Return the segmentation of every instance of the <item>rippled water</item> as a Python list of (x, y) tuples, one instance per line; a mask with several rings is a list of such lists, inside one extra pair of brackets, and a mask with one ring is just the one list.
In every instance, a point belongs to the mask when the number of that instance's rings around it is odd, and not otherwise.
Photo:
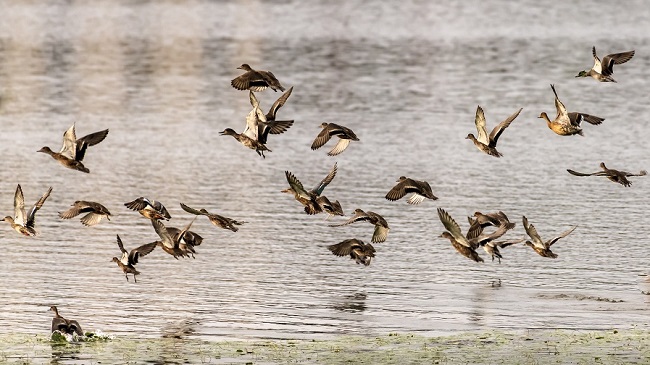
[[(368, 2), (181, 2), (104, 1), (98, 4), (6, 2), (0, 20), (0, 152), (4, 160), (0, 175), (0, 210), (10, 216), (16, 184), (21, 183), (29, 206), (51, 185), (54, 191), (38, 215), (39, 238), (20, 238), (5, 222), (0, 231), (3, 252), (0, 269), (0, 332), (43, 333), (49, 330), (51, 304), (58, 305), (63, 315), (79, 320), (87, 329), (154, 337), (188, 322), (201, 338), (304, 338), (349, 334), (373, 335), (397, 331), (431, 334), (470, 330), (544, 328), (598, 329), (647, 324), (650, 284), (646, 276), (650, 230), (647, 212), (650, 180), (637, 177), (629, 189), (600, 178), (576, 178), (564, 170), (597, 171), (599, 162), (632, 171), (650, 168), (646, 138), (649, 128), (647, 98), (650, 63), (647, 34), (650, 14), (644, 1), (630, 1), (623, 7), (608, 3), (583, 1), (543, 8), (539, 2), (472, 1), (442, 5), (410, 1), (380, 5)], [(526, 215), (545, 239), (578, 224), (576, 231), (553, 247), (558, 259), (543, 259), (522, 244), (503, 250), (503, 263), (476, 264), (462, 257), (442, 237), (436, 207), (443, 207), (466, 229), (466, 216), (478, 211), (504, 210), (517, 225), (510, 238), (522, 237), (521, 216)], [(111, 258), (119, 253), (114, 236), (119, 233), (128, 249), (158, 239), (148, 221), (122, 205), (141, 195), (163, 201), (174, 218), (167, 225), (181, 227), (193, 218), (180, 209), (179, 202), (249, 222), (236, 233), (218, 229), (200, 217), (192, 229), (206, 238), (195, 259), (176, 260), (158, 250), (140, 261), (138, 283), (127, 282)], [(355, 237), (369, 242), (373, 228), (365, 223), (331, 229), (323, 216), (307, 216), (292, 197), (279, 192), (287, 186), (283, 171), (290, 170), (308, 187), (321, 180), (336, 161), (340, 170), (325, 195), (340, 201), (347, 214), (358, 208), (382, 213), (392, 227), (387, 243), (376, 244), (377, 257), (367, 269), (331, 254), (324, 246)], [(285, 86), (296, 88), (278, 116), (297, 121), (285, 134), (270, 137), (266, 160), (219, 133), (228, 126), (241, 131), (250, 108), (247, 94), (229, 86), (242, 63), (273, 71)], [(66, 169), (36, 150), (46, 145), (58, 150), (63, 132), (75, 121), (79, 136), (109, 127), (108, 139), (89, 150), (84, 162), (91, 171), (89, 175)], [(553, 134), (537, 117), (542, 110), (554, 115), (552, 83), (569, 109), (607, 118), (601, 126), (584, 126), (585, 137), (561, 137)], [(500, 139), (501, 160), (480, 153), (464, 136), (475, 131), (473, 121), (477, 104), (485, 109), (489, 129), (522, 106), (523, 112)], [(615, 69), (616, 84), (599, 84), (590, 79), (574, 79), (576, 73), (592, 65), (590, 50), (594, 44), (602, 55), (636, 48), (636, 57)], [(352, 127), (361, 140), (338, 157), (327, 157), (328, 146), (312, 152), (309, 147), (323, 120)], [(429, 181), (439, 199), (414, 206), (382, 198), (401, 174)], [(75, 220), (61, 221), (56, 214), (77, 200), (101, 201), (113, 214), (112, 220), (88, 229)], [(279, 94), (268, 90), (257, 95), (267, 109)]]

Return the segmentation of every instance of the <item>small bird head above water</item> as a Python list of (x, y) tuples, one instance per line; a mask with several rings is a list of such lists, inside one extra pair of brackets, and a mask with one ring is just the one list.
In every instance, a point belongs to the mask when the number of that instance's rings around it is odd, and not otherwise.
[(43, 147), (36, 152), (40, 152), (47, 153), (51, 153), (53, 152), (49, 147), (45, 146)]
[(246, 71), (250, 71), (253, 69), (247, 64), (245, 63), (243, 64), (236, 69), (241, 69)]
[(475, 138), (475, 136), (471, 133), (469, 134), (464, 138), (467, 139), (474, 140)]

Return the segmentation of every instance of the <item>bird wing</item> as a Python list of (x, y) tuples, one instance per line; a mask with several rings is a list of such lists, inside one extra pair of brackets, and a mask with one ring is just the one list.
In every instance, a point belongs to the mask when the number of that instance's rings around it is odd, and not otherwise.
[(106, 137), (110, 130), (106, 129), (101, 131), (89, 134), (77, 140), (77, 144), (83, 143), (89, 146), (93, 146), (103, 141)]
[(534, 225), (528, 223), (527, 217), (523, 216), (522, 221), (524, 227), (526, 232), (533, 242), (532, 243), (536, 246), (544, 248), (548, 248), (546, 246), (541, 239), (541, 238), (535, 228)]
[(173, 239), (175, 242), (179, 242), (184, 239), (184, 236), (189, 233), (188, 232), (194, 222), (197, 218), (197, 216), (195, 216), (190, 222), (190, 223), (185, 226)]
[(524, 108), (520, 108), (519, 110), (497, 125), (491, 132), (489, 137), (490, 145), (494, 147), (497, 143), (498, 139), (503, 132), (518, 116), (523, 109)]
[(381, 225), (375, 225), (375, 230), (374, 230), (371, 242), (377, 243), (378, 242), (382, 242), (386, 241), (387, 237), (388, 234), (390, 229)]
[(339, 256), (345, 256), (349, 255), (355, 249), (359, 249), (364, 250), (364, 243), (357, 239), (348, 239), (336, 244), (328, 246), (328, 248), (334, 255)]
[(472, 248), (472, 245), (468, 241), (463, 235), (459, 226), (453, 218), (442, 208), (438, 208), (437, 210), (439, 218), (442, 223), (446, 229), (454, 238), (457, 242), (464, 246)]
[(26, 217), (24, 205), (24, 197), (22, 189), (19, 183), (17, 187), (14, 198), (14, 222), (21, 225), (26, 225)]
[(622, 173), (627, 177), (634, 176), (643, 176), (647, 175), (647, 171), (646, 170), (642, 170), (638, 173), (632, 173), (623, 171)]
[(341, 153), (345, 150), (346, 150), (351, 140), (349, 139), (339, 139), (339, 140), (335, 146), (328, 152), (328, 156), (335, 156)]
[(312, 151), (321, 147), (329, 141), (331, 137), (330, 130), (330, 124), (322, 129), (317, 136), (313, 142), (311, 146)]
[(124, 247), (123, 244), (123, 243), (119, 235), (119, 233), (116, 238), (118, 246), (123, 254), (128, 252), (127, 251)]
[(311, 195), (305, 189), (302, 184), (291, 172), (287, 171), (285, 171), (285, 175), (288, 182), (290, 186), (297, 195), (304, 198), (308, 200), (311, 199)]
[(553, 238), (546, 243), (547, 248), (549, 248), (560, 239), (565, 237), (574, 231), (577, 227), (578, 226), (575, 226), (570, 229), (562, 233), (558, 236)]
[(81, 222), (86, 226), (93, 226), (101, 222), (101, 220), (104, 216), (103, 214), (97, 213), (93, 211), (91, 211), (80, 219)]
[(497, 241), (499, 242), (492, 241), (491, 245), (497, 246), (501, 248), (503, 248), (516, 244), (523, 242), (525, 239), (525, 237), (517, 240), (505, 241)]
[(84, 335), (83, 331), (79, 323), (75, 320), (67, 320), (69, 329), (75, 332), (77, 335), (82, 336)]
[[(568, 113), (568, 114), (572, 124), (576, 125), (580, 125), (580, 121), (585, 121), (593, 125), (599, 125), (606, 119), (595, 116), (583, 113), (572, 112)], [(579, 121), (575, 120), (579, 119)]]
[(592, 49), (592, 54), (594, 59), (594, 63), (593, 70), (600, 74), (602, 74), (602, 64), (596, 53), (596, 50), (594, 45)]
[[(613, 54), (608, 55), (603, 58), (602, 65), (602, 70), (601, 74), (608, 76), (613, 73), (613, 64), (621, 64), (626, 62), (630, 60), (634, 55), (636, 51), (631, 51)], [(595, 47), (594, 50), (595, 53)]]
[(600, 171), (592, 173), (582, 173), (569, 169), (567, 169), (568, 172), (573, 175), (578, 176), (606, 176), (608, 175), (606, 172), (602, 171)]
[(250, 91), (249, 92), (249, 100), (253, 108), (259, 108), (259, 101), (255, 95), (252, 90)]
[(477, 106), (475, 120), (475, 124), (477, 129), (478, 135), (477, 140), (487, 146), (489, 143), (488, 137), (486, 129), (486, 121), (483, 110), (480, 106)]
[(55, 317), (52, 319), (51, 326), (51, 330), (52, 332), (56, 331), (65, 332), (67, 333), (68, 323), (64, 318)]
[(288, 120), (280, 121), (275, 120), (267, 122), (268, 129), (268, 133), (273, 134), (279, 134), (283, 133), (293, 125), (294, 121), (295, 120)]
[(293, 86), (292, 86), (277, 99), (273, 104), (269, 111), (266, 115), (267, 120), (275, 120), (277, 111), (283, 106), (291, 94), (293, 89)]
[(407, 193), (406, 189), (408, 184), (411, 179), (406, 179), (404, 180), (399, 182), (386, 194), (385, 199), (393, 201), (398, 200), (404, 197)]
[(310, 191), (313, 193), (317, 195), (318, 195), (322, 194), (323, 190), (328, 186), (335, 177), (337, 173), (337, 163), (335, 163), (330, 171), (326, 177), (322, 179), (318, 185), (313, 189)]
[(174, 241), (169, 233), (163, 224), (158, 220), (150, 220), (152, 221), (152, 225), (156, 233), (158, 234), (162, 241), (163, 245), (170, 248), (177, 248), (178, 246), (178, 242), (174, 242)]
[(555, 104), (557, 112), (556, 119), (561, 116), (565, 116), (568, 115), (567, 109), (566, 108), (559, 98), (553, 84), (551, 84), (551, 87), (554, 93), (555, 97)]
[(102, 131), (96, 132), (85, 136), (77, 140), (76, 139), (75, 152), (74, 159), (78, 161), (82, 161), (85, 155), (88, 146), (93, 146), (103, 141), (106, 137), (109, 131), (108, 129)]
[(160, 213), (162, 215), (167, 219), (171, 219), (171, 217), (164, 205), (159, 201), (153, 200), (152, 203), (152, 208), (156, 211)]
[(138, 247), (130, 251), (128, 260), (131, 265), (134, 265), (138, 263), (140, 257), (146, 256), (148, 254), (153, 251), (156, 246), (157, 246), (157, 242), (153, 242), (151, 243), (145, 244)]
[(61, 149), (59, 153), (70, 158), (74, 160), (76, 157), (77, 147), (76, 149), (76, 144), (75, 123), (63, 134), (63, 144)]
[(51, 186), (43, 195), (34, 205), (30, 210), (26, 218), (25, 226), (33, 228), (35, 223), (35, 216), (36, 212), (40, 209), (46, 200), (49, 196), (52, 190)]
[(133, 201), (126, 203), (124, 203), (125, 206), (130, 209), (136, 211), (142, 210), (152, 205), (151, 201), (146, 198), (142, 197), (139, 197)]
[(355, 211), (355, 212), (354, 216), (353, 216), (343, 223), (330, 225), (332, 227), (338, 227), (351, 224), (360, 221), (369, 221), (370, 219), (369, 215), (362, 211)]
[(254, 107), (249, 113), (246, 118), (246, 127), (242, 134), (243, 134), (252, 139), (257, 141), (262, 133), (260, 133), (260, 123), (261, 119), (259, 117), (261, 111), (258, 107)]
[(180, 203), (181, 208), (185, 211), (191, 214), (198, 215), (206, 215), (206, 214), (200, 211), (195, 209), (188, 206), (183, 203)]

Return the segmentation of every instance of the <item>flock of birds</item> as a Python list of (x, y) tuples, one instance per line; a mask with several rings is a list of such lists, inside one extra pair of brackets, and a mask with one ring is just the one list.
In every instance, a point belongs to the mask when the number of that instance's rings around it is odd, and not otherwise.
[[(127, 208), (138, 212), (150, 221), (160, 240), (127, 250), (118, 234), (115, 239), (122, 256), (112, 258), (128, 280), (131, 273), (135, 283), (140, 272), (135, 267), (139, 260), (159, 247), (174, 258), (193, 257), (196, 253), (195, 247), (202, 243), (203, 237), (189, 229), (198, 216), (206, 216), (213, 225), (236, 232), (239, 226), (247, 223), (179, 203), (182, 209), (195, 217), (183, 228), (166, 227), (162, 221), (169, 221), (171, 217), (164, 205), (156, 200), (140, 197), (124, 204)], [(285, 133), (293, 124), (294, 120), (276, 120), (276, 114), (292, 94), (293, 87), (286, 90), (271, 71), (254, 70), (247, 63), (238, 67), (245, 72), (231, 81), (231, 86), (238, 90), (248, 90), (252, 109), (246, 117), (246, 128), (240, 133), (228, 127), (221, 134), (230, 136), (262, 157), (271, 150), (266, 146), (269, 134)], [(445, 229), (441, 236), (450, 240), (452, 246), (462, 255), (476, 262), (483, 262), (477, 251), (481, 246), (492, 259), (502, 260), (500, 249), (522, 242), (526, 239), (497, 241), (515, 226), (503, 212), (475, 212), (473, 217), (468, 217), (469, 228), (464, 235), (459, 225), (443, 208), (437, 208), (438, 216)], [(292, 195), (303, 207), (307, 214), (327, 213), (328, 217), (345, 215), (338, 200), (331, 200), (322, 194), (338, 173), (336, 162), (327, 175), (313, 189), (307, 189), (293, 173), (284, 171), (289, 188), (281, 191)], [(88, 148), (102, 142), (108, 135), (108, 129), (77, 138), (74, 123), (63, 135), (63, 146), (58, 153), (46, 146), (37, 151), (45, 153), (65, 167), (86, 173), (91, 171), (82, 163)], [(552, 121), (544, 111), (538, 116), (546, 121), (549, 128), (559, 136), (583, 135), (582, 122), (597, 125), (602, 123), (603, 118), (579, 112), (569, 112), (559, 98), (554, 85), (550, 85), (555, 96), (556, 116)], [(475, 120), (477, 135), (468, 134), (466, 138), (471, 140), (480, 151), (495, 157), (503, 156), (497, 149), (497, 142), (505, 130), (518, 116), (523, 109), (518, 110), (487, 133), (485, 116), (482, 108), (478, 105)], [(22, 187), (18, 184), (14, 198), (14, 215), (3, 218), (15, 231), (25, 236), (36, 236), (35, 216), (52, 192), (51, 186), (26, 213)], [(397, 201), (410, 194), (407, 204), (418, 205), (427, 199), (437, 200), (428, 182), (401, 176), (385, 196), (386, 200)], [(334, 123), (323, 123), (311, 146), (312, 151), (320, 148), (337, 136), (338, 141), (327, 154), (334, 157), (345, 151), (352, 141), (360, 140), (350, 128)], [(60, 219), (69, 219), (82, 215), (80, 222), (86, 226), (92, 226), (101, 222), (103, 218), (110, 220), (111, 213), (103, 204), (90, 201), (76, 201), (65, 211), (59, 213)], [(591, 77), (600, 82), (616, 82), (612, 77), (613, 65), (628, 62), (634, 55), (634, 51), (606, 55), (601, 62), (593, 47), (594, 67), (581, 72), (575, 77)], [(358, 264), (369, 265), (376, 252), (374, 245), (353, 238), (327, 247), (336, 256), (348, 256)], [(356, 209), (351, 217), (343, 222), (329, 226), (338, 227), (364, 221), (374, 226), (371, 243), (379, 243), (387, 241), (390, 228), (385, 218), (375, 212)], [(524, 215), (521, 220), (529, 239), (524, 243), (542, 257), (557, 258), (550, 246), (575, 231), (575, 226), (549, 240), (543, 240), (534, 227)], [(569, 174), (580, 176), (603, 176), (625, 186), (631, 186), (628, 177), (647, 175), (646, 171), (635, 173), (610, 169), (601, 163), (601, 171), (585, 174), (568, 169)], [(63, 318), (53, 306), (52, 330), (68, 334), (84, 334), (77, 322)], [(265, 115), (254, 92), (260, 92), (268, 88), (283, 92)]]

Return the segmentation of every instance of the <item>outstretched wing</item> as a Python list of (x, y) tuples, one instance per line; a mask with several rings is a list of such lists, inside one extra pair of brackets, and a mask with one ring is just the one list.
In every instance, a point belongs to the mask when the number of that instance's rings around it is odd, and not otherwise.
[(477, 140), (483, 144), (488, 145), (489, 143), (488, 137), (486, 129), (486, 122), (483, 109), (479, 105), (477, 107), (475, 119), (475, 123), (478, 133)]
[(24, 197), (22, 189), (19, 183), (17, 187), (14, 198), (14, 222), (21, 225), (26, 225), (26, 216), (24, 206)]
[(489, 138), (491, 146), (496, 146), (498, 139), (503, 132), (518, 116), (523, 109), (524, 108), (520, 108), (519, 110), (500, 123), (494, 128), (490, 134)]
[[(610, 76), (613, 72), (613, 64), (621, 64), (627, 62), (634, 56), (635, 52), (634, 50), (632, 51), (624, 52), (620, 53), (612, 54), (605, 56), (602, 61), (602, 70), (600, 73), (606, 76)], [(595, 54), (595, 46), (593, 51)]]
[(551, 87), (554, 93), (555, 97), (555, 104), (557, 112), (556, 119), (561, 116), (567, 116), (568, 114), (567, 110), (563, 103), (560, 100), (555, 89), (553, 84), (551, 84)]
[(153, 242), (151, 243), (145, 244), (131, 250), (129, 254), (129, 262), (133, 265), (137, 264), (139, 260), (139, 258), (145, 256), (154, 250), (154, 249), (157, 245), (157, 242)]
[(293, 89), (293, 86), (292, 86), (277, 99), (274, 103), (269, 111), (266, 115), (267, 120), (272, 121), (270, 120), (275, 120), (277, 111), (283, 106), (291, 94)]
[(329, 185), (334, 178), (335, 178), (337, 171), (337, 163), (335, 163), (333, 167), (325, 178), (321, 180), (321, 181), (311, 192), (317, 195), (320, 195), (323, 191), (327, 185)]
[(470, 243), (467, 240), (463, 235), (459, 226), (453, 218), (442, 208), (438, 208), (437, 210), (439, 218), (443, 225), (446, 229), (454, 238), (458, 242), (464, 246), (471, 247)]
[(548, 248), (549, 248), (560, 239), (565, 237), (574, 231), (577, 227), (578, 226), (575, 226), (570, 229), (560, 234), (559, 236), (555, 237), (547, 242), (546, 244)]
[(606, 172), (602, 171), (600, 171), (592, 173), (582, 173), (569, 169), (567, 169), (568, 172), (573, 175), (578, 176), (606, 176), (607, 174)]
[(532, 240), (534, 245), (543, 248), (548, 248), (541, 239), (541, 238), (535, 228), (534, 225), (530, 224), (525, 216), (523, 216), (522, 221), (525, 230), (528, 235)]
[(181, 208), (187, 212), (191, 214), (198, 215), (206, 215), (206, 214), (200, 211), (195, 209), (188, 206), (183, 203), (180, 203)]

